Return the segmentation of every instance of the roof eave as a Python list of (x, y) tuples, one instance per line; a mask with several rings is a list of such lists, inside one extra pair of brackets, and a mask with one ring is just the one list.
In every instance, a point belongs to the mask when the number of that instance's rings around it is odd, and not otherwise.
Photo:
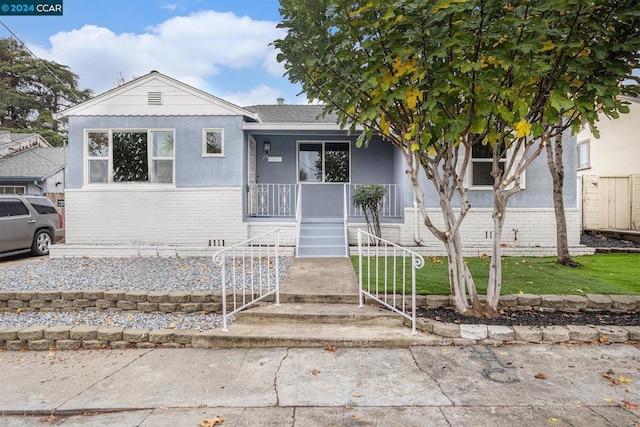
[[(243, 123), (243, 130), (250, 131), (348, 131), (351, 129), (342, 127), (338, 124), (332, 123)], [(361, 131), (364, 129), (360, 126), (356, 126), (355, 131)]]

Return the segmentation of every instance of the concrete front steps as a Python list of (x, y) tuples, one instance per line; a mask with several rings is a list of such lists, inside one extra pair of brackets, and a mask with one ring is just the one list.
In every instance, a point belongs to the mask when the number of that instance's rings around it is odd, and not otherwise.
[(421, 345), (440, 345), (441, 337), (422, 333), (412, 336), (410, 328), (404, 325), (402, 317), (387, 310), (371, 306), (360, 308), (352, 304), (305, 303), (295, 304), (283, 303), (280, 307), (273, 304), (261, 305), (238, 314), (236, 321), (229, 325), (229, 331), (213, 330), (194, 337), (193, 346), (210, 348), (297, 347), (316, 347), (330, 350), (334, 347), (393, 348)]
[(222, 347), (317, 347), (321, 348), (344, 347), (406, 347), (414, 345), (440, 345), (441, 338), (427, 333), (411, 334), (411, 329), (404, 324), (404, 318), (400, 315), (374, 305), (367, 305), (358, 309), (358, 282), (351, 260), (345, 257), (335, 258), (304, 258), (296, 257), (281, 283), (280, 306), (276, 306), (273, 302), (260, 304), (239, 313), (227, 332), (217, 329), (199, 334), (193, 338), (192, 346), (209, 348)]
[(297, 256), (302, 257), (343, 257), (347, 256), (347, 249), (345, 243), (345, 226), (342, 218), (312, 218), (307, 217), (301, 219), (299, 234), (299, 240), (297, 250)]

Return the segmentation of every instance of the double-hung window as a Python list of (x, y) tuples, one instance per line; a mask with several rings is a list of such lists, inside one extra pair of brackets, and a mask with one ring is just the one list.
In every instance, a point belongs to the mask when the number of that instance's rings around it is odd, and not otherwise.
[(89, 184), (98, 183), (143, 182), (162, 184), (173, 184), (174, 166), (174, 130), (152, 129), (149, 130), (110, 130), (88, 131), (86, 135), (87, 153), (87, 179)]
[(224, 157), (224, 129), (203, 129), (203, 157)]
[(338, 182), (342, 183), (349, 182), (350, 178), (350, 148), (348, 142), (300, 142), (298, 148), (298, 178), (299, 182), (335, 183)]
[[(492, 187), (494, 183), (494, 178), (491, 174), (493, 166), (493, 148), (489, 145), (479, 145), (477, 144), (472, 147), (472, 155), (470, 161), (470, 169), (471, 187)], [(498, 167), (503, 171), (504, 171), (507, 159), (506, 153), (503, 153), (498, 163)]]
[(577, 163), (578, 169), (586, 169), (590, 167), (590, 140), (586, 140), (584, 141), (580, 141), (577, 146)]

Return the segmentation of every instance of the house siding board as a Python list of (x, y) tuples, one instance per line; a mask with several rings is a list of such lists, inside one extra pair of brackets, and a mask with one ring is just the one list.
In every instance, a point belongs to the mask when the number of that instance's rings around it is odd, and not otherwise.
[(66, 244), (137, 245), (185, 245), (208, 246), (210, 239), (214, 240), (223, 239), (227, 246), (245, 240), (247, 236), (247, 225), (242, 222), (242, 191), (238, 188), (218, 188), (209, 190), (199, 189), (162, 190), (154, 191), (137, 190), (123, 191), (95, 190), (67, 191), (66, 196)]
[[(84, 184), (84, 131), (88, 129), (139, 129), (162, 128), (175, 129), (175, 187), (243, 186), (244, 136), (241, 128), (242, 116), (184, 117), (166, 116), (152, 117), (130, 116), (132, 117), (70, 117), (69, 179), (68, 188), (82, 188)], [(224, 157), (202, 157), (202, 132), (203, 128), (224, 128)]]

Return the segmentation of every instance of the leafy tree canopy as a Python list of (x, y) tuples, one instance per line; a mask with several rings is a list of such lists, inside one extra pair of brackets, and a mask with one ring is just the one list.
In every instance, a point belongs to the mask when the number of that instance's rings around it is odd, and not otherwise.
[(78, 90), (78, 76), (70, 71), (68, 67), (51, 61), (36, 59), (17, 41), (8, 39), (0, 39), (0, 127), (13, 131), (26, 131), (39, 133), (53, 145), (62, 145), (63, 140), (58, 124), (53, 118), (53, 114), (91, 97), (91, 90)]
[(458, 141), (462, 136), (477, 135), (483, 143), (496, 142), (506, 135), (514, 137), (541, 136), (546, 123), (553, 124), (561, 114), (567, 116), (571, 126), (577, 128), (583, 119), (594, 124), (599, 110), (614, 117), (628, 109), (616, 98), (622, 92), (638, 94), (638, 86), (618, 87), (623, 78), (633, 79), (632, 70), (638, 66), (640, 55), (639, 14), (635, 0), (532, 0), (516, 1), (444, 0), (436, 1), (410, 0), (281, 0), (282, 27), (288, 30), (287, 37), (275, 42), (290, 79), (301, 84), (308, 97), (325, 101), (328, 110), (337, 112), (344, 124), (361, 123), (390, 138), (411, 141), (415, 150), (421, 147), (433, 151), (438, 144)]

